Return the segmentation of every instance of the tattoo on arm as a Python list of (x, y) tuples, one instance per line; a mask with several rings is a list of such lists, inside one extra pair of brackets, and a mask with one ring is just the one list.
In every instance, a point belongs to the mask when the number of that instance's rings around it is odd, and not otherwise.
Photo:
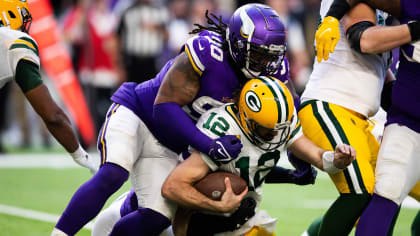
[(175, 102), (181, 105), (187, 104), (193, 100), (199, 91), (200, 87), (199, 75), (195, 72), (188, 57), (186, 53), (182, 53), (175, 59), (174, 63), (166, 74), (164, 79), (160, 87), (155, 103), (156, 104), (167, 102)]

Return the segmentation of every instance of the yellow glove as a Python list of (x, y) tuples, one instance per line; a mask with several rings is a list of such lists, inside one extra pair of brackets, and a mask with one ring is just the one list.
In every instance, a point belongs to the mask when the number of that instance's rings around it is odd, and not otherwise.
[(339, 21), (335, 18), (331, 16), (328, 16), (324, 18), (315, 35), (316, 43), (317, 61), (321, 63), (323, 57), (325, 61), (328, 60), (329, 52), (333, 53), (336, 45), (340, 38)]

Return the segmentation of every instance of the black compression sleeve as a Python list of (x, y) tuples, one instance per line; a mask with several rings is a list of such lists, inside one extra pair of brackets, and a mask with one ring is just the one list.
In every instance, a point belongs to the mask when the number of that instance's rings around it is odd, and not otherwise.
[(38, 66), (32, 62), (29, 61), (24, 59), (21, 59), (18, 63), (16, 69), (16, 73), (15, 78), (16, 82), (22, 90), (24, 94), (25, 93), (35, 88), (41, 84), (42, 84), (41, 76), (40, 75)]
[(410, 32), (412, 41), (416, 41), (420, 39), (420, 22), (418, 21), (412, 21), (408, 23), (409, 30)]
[(354, 24), (348, 29), (346, 33), (348, 41), (349, 41), (351, 48), (361, 53), (360, 42), (361, 37), (364, 31), (368, 28), (373, 26), (375, 25), (371, 22), (367, 21), (362, 21), (355, 24)]
[(339, 20), (350, 10), (350, 6), (347, 2), (347, 0), (334, 0), (329, 10), (326, 15), (327, 16), (331, 16), (336, 18)]
[(294, 181), (293, 170), (284, 168), (279, 166), (275, 166), (268, 174), (266, 177), (265, 182), (266, 183), (294, 183)]

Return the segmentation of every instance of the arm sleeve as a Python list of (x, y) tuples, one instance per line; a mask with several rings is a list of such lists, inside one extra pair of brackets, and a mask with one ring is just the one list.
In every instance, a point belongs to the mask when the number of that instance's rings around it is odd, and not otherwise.
[[(172, 102), (167, 103), (154, 104), (153, 108), (153, 117), (156, 123), (157, 123), (156, 127), (157, 131), (168, 139), (177, 140), (178, 143), (184, 143), (185, 145), (189, 145), (201, 152), (208, 153), (212, 142), (211, 138), (207, 136), (198, 129), (193, 122), (182, 109), (179, 104)], [(173, 151), (180, 152), (185, 150), (175, 150)], [(176, 119), (176, 122), (173, 121)]]
[(294, 183), (294, 181), (293, 170), (285, 168), (279, 166), (275, 166), (267, 175), (265, 179), (265, 183)]
[(16, 82), (24, 93), (25, 93), (35, 88), (41, 84), (42, 84), (41, 76), (40, 75), (38, 66), (32, 62), (24, 59), (23, 59), (18, 62), (16, 69), (16, 73), (15, 78)]

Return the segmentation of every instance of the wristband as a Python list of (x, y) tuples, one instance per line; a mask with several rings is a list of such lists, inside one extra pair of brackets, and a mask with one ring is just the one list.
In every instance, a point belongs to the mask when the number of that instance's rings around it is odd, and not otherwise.
[(420, 22), (416, 21), (411, 21), (407, 23), (410, 33), (412, 42), (413, 41), (416, 41), (420, 39)]
[(323, 167), (324, 171), (328, 173), (333, 174), (337, 173), (341, 171), (342, 170), (336, 167), (335, 167), (333, 162), (334, 160), (334, 152), (332, 151), (325, 151), (322, 155)]
[(78, 148), (72, 153), (69, 154), (71, 155), (73, 159), (75, 159), (83, 155), (83, 153), (84, 153), (82, 148), (80, 144), (79, 144)]

